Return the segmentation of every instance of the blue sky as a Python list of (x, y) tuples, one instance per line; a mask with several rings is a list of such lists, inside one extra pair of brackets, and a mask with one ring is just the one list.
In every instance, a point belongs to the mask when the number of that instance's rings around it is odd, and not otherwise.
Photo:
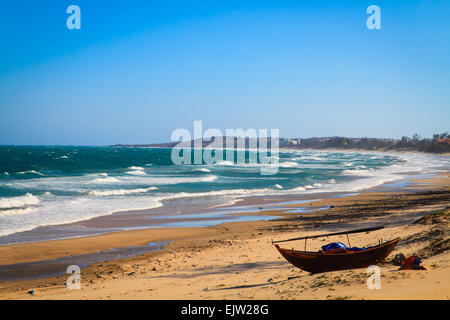
[[(268, 128), (279, 128), (281, 137), (335, 136), (399, 137), (416, 133), (426, 136), (449, 130), (450, 104), (450, 1), (300, 1), (200, 1), (46, 0), (42, 1), (4, 0), (0, 14), (0, 144), (53, 144), (98, 145), (121, 143), (148, 143), (169, 141), (172, 131), (177, 128), (193, 129), (193, 120), (202, 120), (204, 128)], [(81, 30), (68, 30), (66, 26), (66, 7), (76, 3), (81, 9)], [(381, 30), (368, 30), (366, 26), (366, 8), (373, 3), (381, 8)]]

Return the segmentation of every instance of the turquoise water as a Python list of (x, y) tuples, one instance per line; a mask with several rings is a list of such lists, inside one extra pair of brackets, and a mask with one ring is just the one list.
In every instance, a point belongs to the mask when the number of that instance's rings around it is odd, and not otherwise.
[[(50, 146), (0, 146), (0, 236), (28, 230), (41, 226), (60, 224), (79, 221), (120, 211), (155, 208), (169, 201), (180, 201), (191, 199), (206, 207), (233, 203), (238, 197), (271, 194), (298, 194), (333, 191), (356, 191), (400, 178), (401, 173), (409, 171), (420, 171), (441, 165), (438, 160), (418, 156), (412, 157), (375, 153), (308, 151), (279, 151), (279, 169), (277, 175), (261, 176), (261, 164), (241, 165), (228, 161), (213, 165), (174, 165), (171, 160), (171, 149)], [(249, 156), (248, 150), (244, 155)]]

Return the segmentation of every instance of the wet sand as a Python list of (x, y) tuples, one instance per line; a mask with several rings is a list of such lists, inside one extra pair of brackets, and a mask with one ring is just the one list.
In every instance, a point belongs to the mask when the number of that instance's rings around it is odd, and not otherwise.
[[(331, 231), (385, 224), (385, 229), (367, 234), (358, 234), (351, 236), (352, 245), (365, 246), (377, 244), (379, 239), (387, 240), (399, 236), (403, 239), (392, 254), (401, 252), (407, 255), (420, 252), (436, 239), (436, 233), (430, 233), (432, 229), (439, 229), (439, 235), (448, 238), (448, 225), (425, 225), (412, 223), (424, 215), (448, 211), (450, 194), (449, 173), (430, 179), (419, 179), (401, 188), (383, 189), (379, 188), (356, 195), (343, 196), (303, 203), (289, 197), (263, 204), (263, 215), (282, 217), (269, 221), (231, 222), (209, 227), (146, 229), (116, 232), (90, 237), (0, 246), (0, 266), (64, 258), (68, 256), (85, 255), (116, 248), (145, 246), (153, 242), (169, 241), (163, 250), (148, 252), (131, 257), (96, 263), (82, 269), (82, 290), (68, 290), (65, 285), (68, 275), (33, 280), (0, 282), (0, 298), (5, 299), (340, 299), (380, 298), (407, 299), (413, 298), (444, 299), (450, 295), (450, 261), (448, 251), (432, 255), (423, 262), (429, 266), (427, 271), (396, 271), (398, 267), (382, 265), (382, 290), (368, 290), (365, 284), (367, 277), (364, 269), (335, 272), (312, 276), (294, 267), (282, 258), (271, 244), (271, 239), (283, 239), (300, 235), (310, 235)], [(308, 241), (308, 250), (316, 250), (326, 243), (345, 240), (338, 237)], [(303, 248), (303, 242), (293, 242), (286, 245)], [(307, 207), (320, 210), (307, 212), (298, 209)], [(35, 296), (27, 295), (28, 290), (36, 290)], [(236, 205), (250, 205), (244, 202)]]

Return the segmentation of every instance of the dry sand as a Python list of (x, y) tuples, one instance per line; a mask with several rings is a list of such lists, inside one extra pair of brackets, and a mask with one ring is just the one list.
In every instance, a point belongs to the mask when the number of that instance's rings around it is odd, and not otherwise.
[[(7, 299), (450, 299), (450, 252), (448, 248), (449, 231), (450, 175), (445, 174), (436, 178), (418, 181), (414, 188), (391, 193), (381, 192), (367, 192), (354, 196), (316, 201), (311, 206), (332, 205), (336, 207), (307, 214), (289, 212), (277, 209), (269, 213), (284, 216), (275, 221), (237, 222), (205, 228), (152, 229), (112, 233), (94, 237), (13, 245), (0, 247), (0, 265), (41, 260), (94, 252), (108, 248), (141, 245), (154, 241), (173, 240), (161, 251), (148, 253), (130, 258), (97, 263), (81, 270), (81, 290), (69, 290), (65, 285), (68, 275), (43, 279), (0, 283), (0, 299)], [(415, 253), (428, 258), (423, 260), (427, 271), (397, 271), (398, 267), (388, 264), (381, 265), (381, 289), (368, 290), (366, 283), (367, 279), (366, 268), (312, 275), (294, 267), (281, 257), (271, 243), (271, 239), (280, 239), (379, 224), (386, 225), (385, 229), (365, 234), (350, 235), (351, 245), (368, 246), (397, 237), (403, 238), (391, 255), (401, 252), (408, 256)], [(317, 250), (326, 243), (337, 241), (347, 242), (345, 237), (330, 237), (308, 241), (308, 251)], [(303, 249), (304, 241), (286, 243), (284, 247)], [(428, 217), (424, 223), (412, 223), (424, 216)], [(35, 290), (35, 295), (27, 294), (31, 290)]]

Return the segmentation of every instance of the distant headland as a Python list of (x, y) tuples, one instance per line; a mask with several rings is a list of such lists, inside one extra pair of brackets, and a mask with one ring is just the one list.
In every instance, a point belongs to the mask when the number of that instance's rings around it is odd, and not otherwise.
[[(441, 134), (434, 134), (432, 138), (424, 138), (418, 134), (413, 135), (412, 137), (404, 136), (400, 139), (372, 138), (365, 137), (359, 138), (339, 137), (341, 136), (327, 137), (295, 138), (279, 138), (279, 145), (281, 148), (298, 149), (327, 149), (350, 150), (390, 151), (413, 152), (420, 152), (440, 154), (450, 153), (450, 135), (446, 132)], [(152, 144), (116, 144), (111, 147), (160, 148), (172, 148), (180, 142), (176, 142), (172, 142)], [(216, 140), (213, 136), (210, 140), (204, 139), (200, 142), (204, 148)], [(224, 147), (237, 147), (237, 138), (234, 137), (234, 141), (233, 145), (227, 146), (226, 142), (227, 138), (223, 138), (225, 142)], [(245, 137), (245, 147), (250, 146), (250, 139)], [(194, 146), (195, 142), (193, 139), (190, 146)], [(270, 147), (270, 138), (268, 138), (268, 147)]]

